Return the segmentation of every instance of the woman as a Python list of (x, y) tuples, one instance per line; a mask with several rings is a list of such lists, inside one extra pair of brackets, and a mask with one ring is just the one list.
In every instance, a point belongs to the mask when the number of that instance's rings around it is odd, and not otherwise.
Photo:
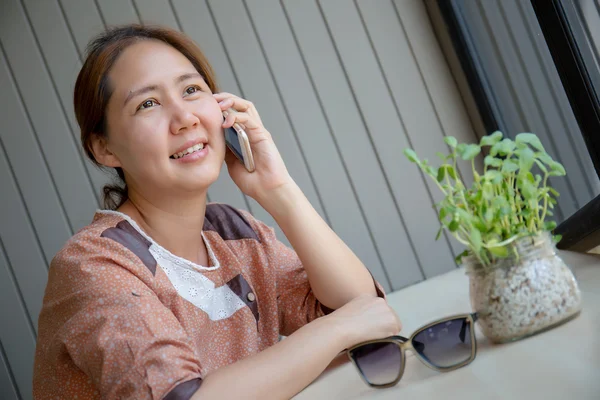
[[(315, 379), (338, 353), (356, 343), (399, 333), (400, 323), (366, 268), (313, 209), (288, 172), (253, 103), (230, 94), (217, 92), (214, 76), (204, 56), (189, 38), (173, 30), (127, 25), (107, 31), (92, 42), (75, 86), (74, 103), (85, 153), (99, 166), (115, 168), (123, 183), (105, 189), (105, 211), (97, 211), (92, 223), (77, 233), (53, 259), (40, 318), (34, 377), (34, 398), (181, 399), (290, 398)], [(295, 252), (276, 240), (273, 231), (247, 213), (222, 204), (206, 204), (207, 189), (217, 178), (224, 158), (234, 183), (269, 212), (285, 233)], [(257, 169), (249, 174), (225, 147), (223, 130), (236, 122), (244, 125), (248, 133)], [(234, 109), (223, 121), (222, 111)], [(279, 334), (290, 337), (278, 342)]]

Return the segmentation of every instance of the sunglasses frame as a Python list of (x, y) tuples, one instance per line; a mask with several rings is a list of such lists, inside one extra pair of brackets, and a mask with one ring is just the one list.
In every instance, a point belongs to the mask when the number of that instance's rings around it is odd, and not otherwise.
[[(402, 336), (393, 336), (381, 339), (363, 342), (353, 346), (346, 351), (348, 357), (359, 373), (363, 381), (369, 386), (375, 388), (387, 388), (395, 386), (401, 379), (403, 375), (406, 363), (406, 350), (411, 350), (420, 361), (428, 367), (439, 372), (450, 372), (471, 363), (476, 358), (477, 348), (475, 329), (475, 323), (478, 318), (478, 313), (467, 313), (450, 316), (431, 322), (419, 328), (407, 338)], [(466, 360), (450, 367), (439, 367), (433, 364), (418, 352), (415, 349), (412, 342), (416, 335), (429, 328), (444, 322), (462, 318), (466, 319), (469, 323), (469, 333), (471, 336), (471, 356)], [(374, 384), (369, 382), (351, 355), (352, 351), (360, 347), (375, 343), (393, 343), (399, 347), (401, 355), (401, 365), (399, 373), (396, 379), (392, 382), (385, 384)]]

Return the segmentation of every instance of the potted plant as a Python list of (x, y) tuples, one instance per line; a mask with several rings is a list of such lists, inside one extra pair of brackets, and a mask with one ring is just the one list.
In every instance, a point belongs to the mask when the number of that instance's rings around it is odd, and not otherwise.
[[(438, 154), (443, 163), (437, 168), (422, 160), (410, 148), (404, 151), (407, 158), (433, 179), (444, 195), (443, 200), (436, 205), (441, 226), (437, 238), (445, 228), (467, 249), (457, 257), (457, 262), (463, 264), (469, 277), (471, 307), (480, 314), (479, 324), (484, 334), (495, 343), (520, 339), (553, 327), (577, 316), (581, 309), (581, 294), (572, 272), (555, 251), (555, 244), (560, 238), (551, 234), (557, 223), (549, 219), (559, 193), (548, 185), (548, 177), (566, 175), (564, 167), (549, 156), (538, 137), (531, 133), (519, 133), (514, 140), (503, 138), (501, 131), (482, 138), (479, 144), (458, 144), (454, 137), (444, 137), (451, 151), (448, 155)], [(474, 178), (472, 185), (466, 186), (457, 169), (458, 159), (470, 162)], [(483, 162), (483, 170), (477, 171), (475, 161), (482, 150), (486, 152)]]

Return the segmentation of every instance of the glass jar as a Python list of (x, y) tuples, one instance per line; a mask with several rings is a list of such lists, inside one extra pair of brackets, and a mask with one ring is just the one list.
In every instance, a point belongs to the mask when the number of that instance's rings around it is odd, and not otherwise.
[(518, 256), (501, 259), (489, 266), (484, 266), (473, 256), (466, 257), (463, 261), (470, 283), (470, 298), (472, 309), (479, 313), (479, 325), (486, 337), (497, 343), (518, 340), (557, 326), (577, 316), (581, 310), (581, 293), (572, 271), (556, 253), (555, 246), (548, 232), (544, 232), (534, 236), (522, 238), (512, 243)]

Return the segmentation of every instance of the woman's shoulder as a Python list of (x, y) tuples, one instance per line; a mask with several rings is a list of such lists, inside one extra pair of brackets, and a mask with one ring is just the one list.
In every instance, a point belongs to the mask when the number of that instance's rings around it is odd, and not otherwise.
[(68, 240), (58, 253), (54, 257), (50, 266), (51, 270), (59, 270), (65, 267), (82, 266), (101, 263), (107, 265), (119, 265), (135, 263), (139, 262), (139, 255), (144, 249), (148, 249), (150, 244), (147, 238), (143, 237), (119, 212), (103, 211), (96, 212), (91, 223), (82, 228)]
[(245, 210), (239, 209), (223, 203), (209, 203), (206, 207), (204, 227), (204, 232), (216, 232), (225, 240), (239, 240), (250, 239), (261, 243), (272, 233), (272, 229), (262, 222), (257, 219), (249, 212)]

